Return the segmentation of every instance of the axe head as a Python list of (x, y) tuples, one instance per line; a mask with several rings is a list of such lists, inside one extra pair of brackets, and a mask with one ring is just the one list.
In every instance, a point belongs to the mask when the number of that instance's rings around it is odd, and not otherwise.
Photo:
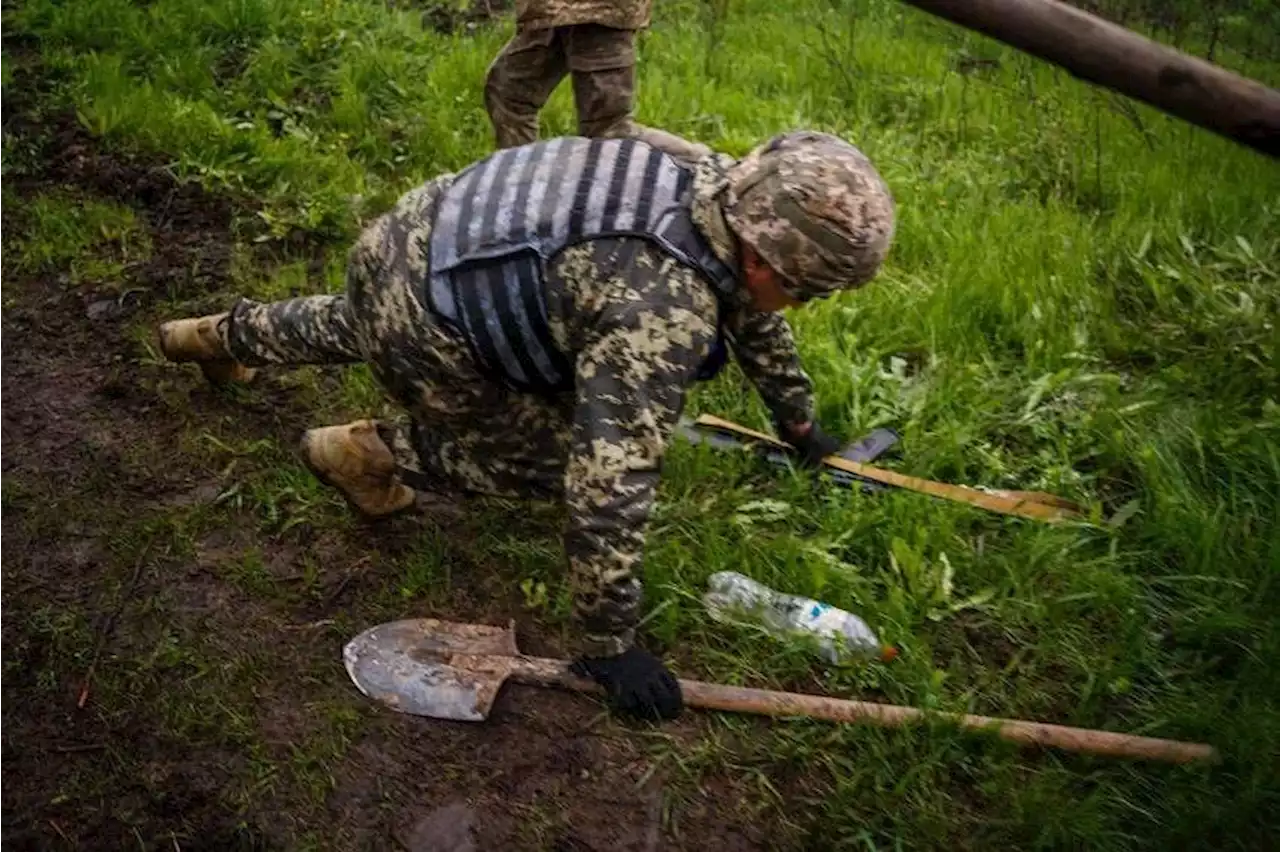
[(344, 662), (350, 677), (363, 694), (400, 712), (441, 719), (481, 721), (487, 718), (500, 688), (519, 658), (513, 621), (507, 628), (427, 619), (409, 619), (377, 625), (356, 636), (344, 648)]

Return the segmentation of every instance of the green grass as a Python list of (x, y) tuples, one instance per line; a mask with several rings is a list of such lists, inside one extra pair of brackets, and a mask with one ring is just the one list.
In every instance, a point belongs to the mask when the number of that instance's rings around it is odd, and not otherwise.
[(128, 264), (146, 260), (152, 252), (149, 237), (131, 208), (114, 203), (55, 194), (40, 196), (25, 207), (29, 225), (24, 232), (6, 241), (14, 271), (21, 273), (41, 273), (56, 269), (65, 271), (69, 284), (112, 282), (119, 279)]
[[(655, 738), (655, 752), (690, 791), (706, 773), (740, 767), (746, 808), (777, 802), (805, 848), (1260, 848), (1280, 830), (1280, 683), (1277, 678), (1280, 545), (1280, 169), (1255, 153), (1073, 80), (1046, 65), (887, 1), (732, 3), (722, 26), (709, 30), (702, 3), (663, 2), (641, 48), (639, 118), (737, 154), (785, 127), (814, 126), (853, 138), (880, 167), (899, 201), (899, 234), (886, 270), (871, 286), (791, 315), (828, 430), (851, 438), (883, 424), (902, 432), (902, 471), (958, 483), (1054, 491), (1091, 507), (1090, 522), (1053, 528), (899, 492), (875, 497), (815, 491), (806, 476), (775, 474), (683, 443), (672, 448), (646, 559), (647, 641), (667, 647), (683, 673), (757, 685), (820, 685), (835, 694), (881, 694), (889, 701), (1212, 742), (1225, 756), (1222, 766), (1174, 768), (1050, 754), (1037, 757), (933, 727), (909, 732), (722, 719), (696, 748)], [(233, 274), (238, 291), (267, 299), (340, 286), (344, 242), (411, 185), (487, 153), (491, 136), (480, 98), (485, 67), (510, 31), (509, 21), (464, 37), (422, 31), (419, 10), (357, 0), (30, 1), (6, 16), (6, 26), (40, 36), (44, 71), (86, 127), (109, 142), (160, 154), (177, 173), (239, 197), (250, 212), (238, 231), (251, 241), (303, 230), (329, 242), (322, 283), (291, 261), (262, 269), (245, 248)], [(708, 620), (699, 604), (707, 575), (726, 568), (857, 611), (904, 653), (894, 664), (822, 671), (802, 649)], [(48, 197), (31, 206), (31, 231), (5, 243), (23, 269), (70, 268), (74, 278), (110, 274), (84, 260), (90, 254), (120, 265), (146, 249), (127, 210)], [(288, 448), (227, 446), (220, 463), (248, 456), (251, 469), (225, 497), (275, 533), (336, 518), (338, 504), (284, 456)], [(512, 593), (556, 626), (568, 625), (568, 597), (552, 523), (519, 527), (515, 512), (470, 546), (517, 569)], [(430, 595), (450, 582), (440, 540), (426, 535), (390, 579), (391, 599)], [(355, 723), (338, 709), (290, 764), (314, 796)], [(734, 371), (693, 396), (689, 406), (760, 428), (764, 409)], [(336, 399), (314, 392), (318, 406), (370, 412), (381, 401), (366, 370), (347, 374)], [(1217, 61), (1276, 86), (1280, 65), (1239, 53), (1232, 20)], [(281, 595), (258, 555), (248, 554), (227, 580), (244, 594)], [(570, 132), (575, 122), (566, 85), (544, 113), (544, 134)], [(79, 637), (85, 628), (37, 611), (33, 630)], [(962, 73), (960, 60), (976, 57), (998, 63)]]
[[(11, 62), (5, 62), (0, 68), (0, 84), (7, 89), (12, 85), (14, 78)], [(6, 152), (9, 150), (6, 147)]]

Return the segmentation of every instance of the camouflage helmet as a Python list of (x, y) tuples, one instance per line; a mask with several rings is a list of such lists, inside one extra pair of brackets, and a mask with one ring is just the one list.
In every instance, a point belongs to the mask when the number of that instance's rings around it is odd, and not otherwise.
[(784, 278), (784, 289), (799, 301), (828, 296), (838, 290), (862, 286), (876, 275), (888, 252), (895, 226), (894, 205), (889, 189), (868, 158), (856, 147), (833, 135), (812, 131), (795, 131), (772, 137), (730, 168), (723, 204), (725, 219), (734, 232)]

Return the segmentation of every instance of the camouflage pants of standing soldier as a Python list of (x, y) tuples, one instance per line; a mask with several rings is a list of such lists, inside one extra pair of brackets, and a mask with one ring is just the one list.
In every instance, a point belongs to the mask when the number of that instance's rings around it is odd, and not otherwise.
[(364, 232), (349, 256), (345, 293), (303, 297), (267, 304), (241, 299), (222, 330), (228, 351), (245, 366), (369, 364), (379, 381), (408, 414), (408, 422), (379, 422), (378, 431), (400, 465), (458, 489), (504, 497), (553, 499), (563, 494), (572, 395), (562, 402), (508, 391), (479, 372), (464, 340), (425, 309), (412, 290), (415, 246), (429, 241), (429, 209), (438, 190), (434, 182), (406, 196), (395, 211), (380, 218)]
[(501, 149), (535, 142), (538, 137), (538, 113), (567, 74), (571, 75), (578, 118), (578, 135), (593, 138), (637, 138), (686, 161), (693, 161), (709, 153), (708, 147), (636, 122), (633, 117), (636, 67), (635, 31), (592, 24), (519, 30), (491, 64), (485, 84), (485, 103), (495, 130), (496, 145)]

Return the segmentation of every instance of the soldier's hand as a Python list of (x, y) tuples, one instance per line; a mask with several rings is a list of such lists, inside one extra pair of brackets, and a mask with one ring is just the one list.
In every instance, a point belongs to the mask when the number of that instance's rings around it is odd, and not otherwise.
[(815, 420), (809, 423), (780, 428), (781, 436), (798, 451), (801, 464), (806, 467), (815, 468), (821, 466), (823, 459), (840, 451), (842, 447), (841, 442), (826, 433)]
[(571, 665), (570, 671), (581, 677), (590, 677), (603, 686), (614, 708), (624, 714), (653, 721), (678, 718), (683, 708), (683, 698), (679, 683), (658, 658), (634, 646), (619, 656), (610, 657), (580, 658)]

